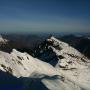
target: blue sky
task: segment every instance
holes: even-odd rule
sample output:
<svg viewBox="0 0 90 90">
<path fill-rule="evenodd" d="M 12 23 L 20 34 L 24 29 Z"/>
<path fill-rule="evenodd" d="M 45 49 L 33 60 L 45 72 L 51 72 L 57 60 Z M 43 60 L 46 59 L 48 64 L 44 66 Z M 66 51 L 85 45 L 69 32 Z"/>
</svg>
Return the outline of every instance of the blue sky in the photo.
<svg viewBox="0 0 90 90">
<path fill-rule="evenodd" d="M 90 32 L 90 0 L 0 0 L 0 32 Z"/>
</svg>

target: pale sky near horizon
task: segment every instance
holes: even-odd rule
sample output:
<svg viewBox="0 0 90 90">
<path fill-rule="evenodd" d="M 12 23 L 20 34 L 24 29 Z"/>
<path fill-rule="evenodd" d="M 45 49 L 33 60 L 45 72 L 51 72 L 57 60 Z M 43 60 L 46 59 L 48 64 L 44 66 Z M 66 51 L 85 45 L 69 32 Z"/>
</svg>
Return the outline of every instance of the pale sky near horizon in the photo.
<svg viewBox="0 0 90 90">
<path fill-rule="evenodd" d="M 0 32 L 90 32 L 90 0 L 0 0 Z"/>
</svg>

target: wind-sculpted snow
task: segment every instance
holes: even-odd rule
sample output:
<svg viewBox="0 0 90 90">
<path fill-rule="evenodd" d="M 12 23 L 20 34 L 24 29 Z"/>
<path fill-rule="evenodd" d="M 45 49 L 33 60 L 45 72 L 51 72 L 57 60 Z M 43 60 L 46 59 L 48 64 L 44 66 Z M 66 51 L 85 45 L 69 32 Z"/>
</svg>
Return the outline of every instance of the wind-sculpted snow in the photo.
<svg viewBox="0 0 90 90">
<path fill-rule="evenodd" d="M 53 44 L 53 46 L 48 46 L 51 47 L 53 51 L 57 56 L 59 59 L 57 64 L 56 67 L 60 67 L 66 69 L 73 69 L 80 68 L 84 68 L 84 65 L 87 63 L 84 63 L 89 61 L 90 60 L 86 60 L 88 59 L 78 51 L 70 46 L 68 44 L 58 40 L 56 38 L 52 37 L 49 39 L 48 38 L 48 43 L 50 40 Z M 55 47 L 62 48 L 60 50 Z"/>
<path fill-rule="evenodd" d="M 20 76 L 26 77 L 30 76 L 33 72 L 39 72 L 43 74 L 48 74 L 55 75 L 57 73 L 54 67 L 53 67 L 47 63 L 45 62 L 43 62 L 35 58 L 34 58 L 28 54 L 27 53 L 23 53 L 19 52 L 14 49 L 13 48 L 13 52 L 11 54 L 0 51 L 0 69 L 6 72 L 8 72 L 12 74 L 17 77 L 22 77 Z"/>
<path fill-rule="evenodd" d="M 63 77 L 61 77 L 57 75 L 52 76 L 48 76 L 43 74 L 44 75 L 39 75 L 39 73 L 37 77 L 36 75 L 38 74 L 35 75 L 34 73 L 34 76 L 28 77 L 22 77 L 18 78 L 13 76 L 14 75 L 8 74 L 10 73 L 2 72 L 0 70 L 0 90 L 80 90 L 79 86 L 74 85 L 73 83 L 68 80 L 64 80 L 66 79 Z"/>
<path fill-rule="evenodd" d="M 20 90 L 38 90 L 36 89 L 43 90 L 49 90 L 49 89 L 53 90 L 53 87 L 51 86 L 55 85 L 53 86 L 57 85 L 54 90 L 63 90 L 67 90 L 65 89 L 67 87 L 68 89 L 68 82 L 66 86 L 65 84 L 65 88 L 63 86 L 63 89 L 61 87 L 59 84 L 61 83 L 59 82 L 65 83 L 63 82 L 64 78 L 65 77 L 60 78 L 58 78 L 58 76 L 61 77 L 60 76 L 59 72 L 55 71 L 57 70 L 49 64 L 41 61 L 35 58 L 34 58 L 26 53 L 21 53 L 15 50 L 12 50 L 14 51 L 10 54 L 4 52 L 0 52 L 0 68 L 3 72 L 4 74 L 2 74 L 4 75 L 0 74 L 1 75 L 3 75 L 1 76 L 0 77 L 6 78 L 7 76 L 7 81 L 4 80 L 6 79 L 2 79 L 1 85 L 0 88 L 2 88 L 2 90 L 6 90 L 7 87 L 7 89 Z M 8 72 L 12 75 L 7 74 L 5 75 L 4 71 L 5 72 Z M 14 85 L 15 84 L 14 88 L 12 85 Z M 10 86 L 11 83 L 11 88 Z M 15 76 L 12 76 L 13 75 Z M 21 77 L 23 78 L 20 78 Z M 9 80 L 11 81 L 8 81 Z"/>
<path fill-rule="evenodd" d="M 51 45 L 50 46 L 55 54 L 56 54 L 59 59 L 56 65 L 56 67 L 60 72 L 61 73 L 62 73 L 64 77 L 66 77 L 70 80 L 84 89 L 86 89 L 90 90 L 90 85 L 89 87 L 90 81 L 90 64 L 89 59 L 88 59 L 78 51 L 70 46 L 69 45 L 69 44 L 63 42 L 58 40 L 59 39 L 57 39 L 53 37 L 52 36 L 49 40 L 48 38 L 48 42 L 54 43 Z M 57 47 L 61 49 L 58 49 L 57 50 L 56 46 L 59 46 Z"/>
<path fill-rule="evenodd" d="M 44 76 L 40 78 L 31 78 L 33 79 L 29 78 L 28 81 L 25 82 L 29 84 L 25 86 L 24 89 L 25 90 L 38 90 L 36 89 L 41 90 L 81 90 L 81 88 L 68 80 L 63 77 L 57 75 L 51 76 L 42 75 Z"/>
<path fill-rule="evenodd" d="M 54 66 L 60 73 L 61 74 L 65 77 L 69 79 L 71 81 L 78 85 L 84 89 L 88 89 L 89 90 L 90 88 L 89 83 L 90 85 L 90 64 L 89 59 L 82 54 L 77 50 L 72 47 L 68 44 L 59 40 L 52 36 L 53 37 L 51 37 L 45 41 L 42 45 L 39 46 L 39 51 L 37 48 L 36 52 L 39 52 L 40 49 L 40 53 L 36 56 L 39 58 L 40 58 L 45 61 L 45 59 L 49 59 L 48 60 L 48 61 L 46 60 L 46 62 L 50 62 L 49 63 L 53 65 L 54 62 Z M 52 57 L 54 58 L 51 58 Z"/>
<path fill-rule="evenodd" d="M 53 37 L 51 37 L 45 41 L 46 44 L 42 47 L 43 46 L 39 46 L 39 49 L 35 52 L 40 54 L 39 55 L 43 60 L 48 59 L 50 59 L 46 62 L 45 62 L 33 57 L 30 55 L 26 53 L 22 53 L 14 49 L 13 50 L 11 53 L 8 53 L 0 51 L 0 69 L 2 73 L 0 75 L 1 78 L 7 77 L 8 78 L 6 82 L 5 81 L 5 79 L 2 79 L 2 81 L 0 81 L 1 86 L 0 87 L 2 90 L 6 90 L 7 87 L 7 90 L 90 90 L 90 64 L 88 59 L 83 55 L 75 49 L 68 45 L 68 44 L 61 41 Z M 17 88 L 10 86 L 10 84 L 13 85 L 15 84 Z M 37 51 L 41 50 L 38 53 Z M 4 81 L 5 82 L 5 86 L 4 83 Z M 50 63 L 47 63 L 48 62 Z"/>
</svg>

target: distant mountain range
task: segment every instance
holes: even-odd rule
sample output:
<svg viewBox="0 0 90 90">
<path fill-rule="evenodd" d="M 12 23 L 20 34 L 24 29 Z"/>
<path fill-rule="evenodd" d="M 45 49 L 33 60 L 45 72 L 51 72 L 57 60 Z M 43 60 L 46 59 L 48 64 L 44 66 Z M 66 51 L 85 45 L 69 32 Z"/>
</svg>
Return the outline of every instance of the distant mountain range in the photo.
<svg viewBox="0 0 90 90">
<path fill-rule="evenodd" d="M 33 55 L 34 52 L 37 47 L 38 49 L 38 47 L 41 43 L 45 43 L 45 39 L 46 39 L 50 36 L 46 35 L 47 36 L 43 35 L 45 36 L 35 35 L 21 35 L 13 34 L 15 35 L 9 34 L 11 35 L 2 35 L 0 38 L 2 45 L 0 45 L 0 50 L 7 52 L 11 52 L 13 48 L 14 48 L 22 52 L 27 52 Z M 69 35 L 59 36 L 60 35 L 56 36 L 58 39 L 63 41 L 67 43 L 71 46 L 73 47 L 83 54 L 87 57 L 90 58 L 90 36 L 88 35 L 89 36 L 83 35 Z M 3 40 L 1 39 L 4 38 Z"/>
</svg>

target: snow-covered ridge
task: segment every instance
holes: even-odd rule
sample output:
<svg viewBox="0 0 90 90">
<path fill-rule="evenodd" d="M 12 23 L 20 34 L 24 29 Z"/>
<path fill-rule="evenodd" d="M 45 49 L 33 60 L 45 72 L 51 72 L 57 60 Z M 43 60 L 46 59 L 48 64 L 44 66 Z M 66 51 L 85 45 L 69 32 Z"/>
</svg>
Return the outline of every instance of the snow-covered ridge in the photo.
<svg viewBox="0 0 90 90">
<path fill-rule="evenodd" d="M 90 90 L 90 62 L 89 64 L 88 59 L 75 49 L 68 44 L 59 40 L 54 37 L 50 37 L 52 38 L 47 39 L 46 45 L 42 48 L 45 48 L 45 53 L 44 51 L 41 47 L 41 46 L 39 47 L 41 51 L 40 50 L 42 58 L 51 57 L 52 61 L 53 64 L 53 60 L 57 60 L 54 58 L 58 58 L 58 60 L 55 66 L 53 66 L 36 58 L 35 58 L 30 55 L 26 53 L 22 53 L 14 49 L 13 50 L 11 53 L 8 53 L 0 51 L 0 70 L 5 71 L 3 72 L 8 72 L 14 76 L 19 77 L 17 78 L 22 77 L 26 78 L 27 77 L 29 79 L 25 79 L 25 86 L 23 90 L 27 90 L 28 87 L 28 90 L 37 90 L 37 88 L 35 89 L 33 89 L 34 84 L 36 84 L 35 88 L 37 85 L 37 83 L 41 85 L 42 85 L 41 83 L 49 90 Z M 52 51 L 50 51 L 52 55 L 49 55 L 48 51 L 49 49 Z M 52 58 L 52 56 L 53 56 L 55 57 Z M 46 90 L 48 90 L 47 89 L 43 89 Z M 43 90 L 42 88 L 41 90 Z"/>
<path fill-rule="evenodd" d="M 84 68 L 84 65 L 87 63 L 84 63 L 88 61 L 86 57 L 83 55 L 77 50 L 70 46 L 68 46 L 70 45 L 66 43 L 59 40 L 54 37 L 52 37 L 46 40 L 51 43 L 53 44 L 48 47 L 50 47 L 54 50 L 52 51 L 55 52 L 58 57 L 59 60 L 56 66 L 56 67 L 60 67 L 66 69 L 71 69 Z"/>
<path fill-rule="evenodd" d="M 23 79 L 24 84 L 23 85 L 23 89 L 21 90 L 36 90 L 40 88 L 42 89 L 40 90 L 50 90 L 48 89 L 53 90 L 73 90 L 71 89 L 75 90 L 79 90 L 79 86 L 78 85 L 74 85 L 73 82 L 71 82 L 60 75 L 60 73 L 53 67 L 49 64 L 45 62 L 39 60 L 35 58 L 34 58 L 28 54 L 26 53 L 22 53 L 14 49 L 13 50 L 10 54 L 8 53 L 7 53 L 0 51 L 0 70 L 5 71 L 3 72 L 8 72 L 13 75 L 19 78 L 19 77 L 23 77 L 27 79 Z M 44 89 L 41 88 L 44 86 Z"/>
<path fill-rule="evenodd" d="M 51 43 L 49 47 L 53 49 L 53 52 L 55 52 L 59 59 L 57 65 L 56 63 L 56 67 L 59 71 L 60 69 L 60 73 L 64 74 L 62 75 L 68 78 L 72 81 L 73 81 L 82 87 L 84 88 L 82 89 L 87 88 L 88 90 L 90 89 L 89 85 L 90 83 L 89 79 L 90 81 L 90 71 L 89 73 L 90 68 L 90 64 L 89 59 L 88 59 L 82 54 L 77 50 L 70 46 L 68 46 L 70 45 L 66 43 L 59 40 L 54 37 L 52 37 L 47 40 L 47 41 Z"/>
<path fill-rule="evenodd" d="M 47 41 L 51 40 L 52 41 L 54 46 L 58 46 L 62 49 L 60 51 L 64 49 L 65 51 L 63 52 L 68 52 L 69 54 L 72 53 L 76 55 L 79 55 L 80 57 L 81 53 L 80 52 L 70 46 L 68 46 L 70 45 L 64 42 L 59 40 L 52 36 L 49 40 L 48 38 Z"/>
<path fill-rule="evenodd" d="M 55 69 L 50 65 L 48 63 L 42 62 L 42 61 L 35 58 L 34 58 L 28 54 L 26 53 L 22 53 L 14 49 L 13 50 L 11 53 L 11 54 L 0 51 L 0 69 L 3 71 L 8 72 L 17 77 L 22 77 L 20 76 L 25 77 L 29 77 L 32 73 L 36 72 L 37 73 L 47 74 L 46 75 L 48 74 L 51 75 L 55 75 L 56 73 Z"/>
<path fill-rule="evenodd" d="M 71 81 L 78 85 L 84 89 L 87 88 L 88 90 L 90 89 L 89 85 L 90 83 L 89 79 L 90 81 L 90 71 L 89 73 L 90 67 L 89 69 L 90 65 L 90 60 L 82 54 L 79 51 L 72 47 L 68 44 L 52 36 L 52 37 L 49 38 L 37 48 L 40 48 L 36 50 L 36 53 L 40 52 L 39 53 L 38 57 L 40 58 L 40 59 L 45 61 L 45 58 L 46 60 L 47 58 L 46 63 L 49 58 L 49 63 L 53 65 L 54 62 L 54 66 L 60 74 L 63 74 L 61 75 L 67 78 Z"/>
</svg>

